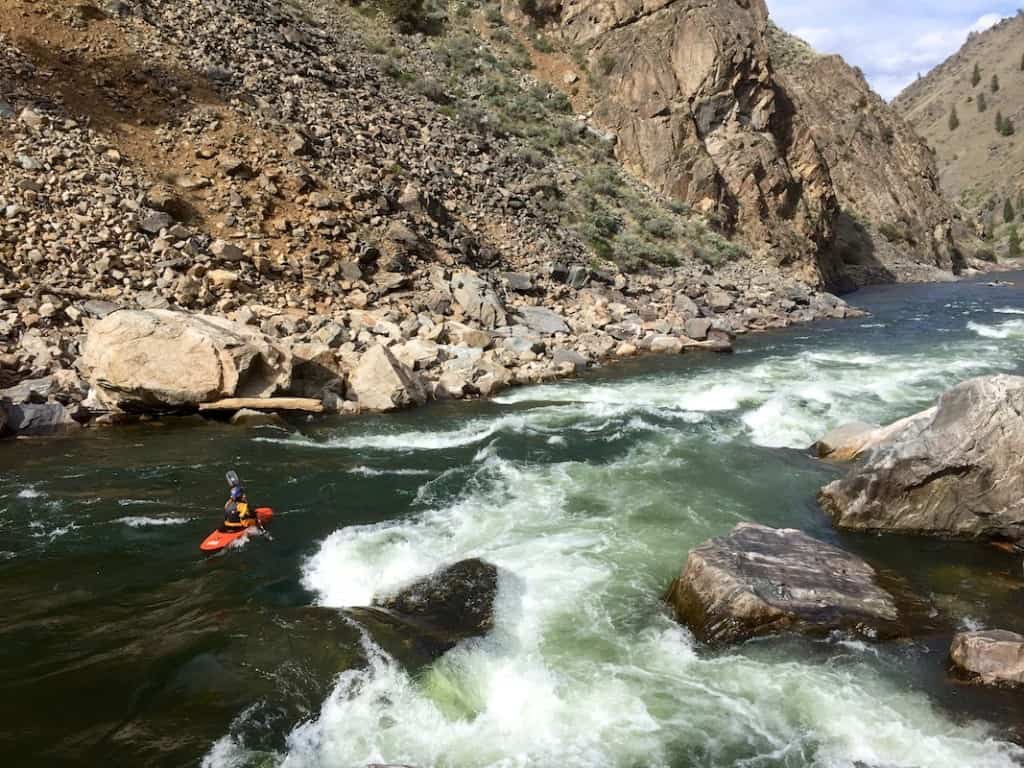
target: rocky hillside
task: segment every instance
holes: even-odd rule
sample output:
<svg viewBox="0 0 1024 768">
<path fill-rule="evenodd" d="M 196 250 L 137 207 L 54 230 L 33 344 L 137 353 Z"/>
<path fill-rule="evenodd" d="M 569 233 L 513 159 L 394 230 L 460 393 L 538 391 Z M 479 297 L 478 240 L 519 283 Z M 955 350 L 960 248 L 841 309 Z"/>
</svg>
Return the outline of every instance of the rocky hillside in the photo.
<svg viewBox="0 0 1024 768">
<path fill-rule="evenodd" d="M 935 150 L 943 190 L 968 212 L 968 220 L 987 241 L 987 247 L 1001 257 L 1009 255 L 1011 232 L 1024 202 L 1024 137 L 1020 132 L 1024 125 L 1024 16 L 1019 14 L 982 33 L 973 34 L 956 54 L 908 87 L 893 103 L 914 128 Z M 1012 222 L 1008 222 L 1004 212 L 1011 213 Z"/>
<path fill-rule="evenodd" d="M 314 397 L 331 409 L 381 408 L 435 398 L 488 394 L 506 385 L 568 375 L 607 357 L 728 345 L 732 334 L 847 313 L 843 303 L 817 290 L 900 273 L 833 248 L 844 202 L 870 234 L 877 205 L 860 205 L 854 184 L 838 187 L 818 136 L 827 113 L 803 117 L 800 93 L 774 71 L 763 5 L 668 3 L 652 14 L 594 3 L 396 2 L 156 0 L 9 0 L 0 10 L 0 376 L 6 384 L 60 374 L 1 396 L 11 400 L 77 402 L 84 392 L 102 393 L 73 412 L 82 420 L 123 401 L 175 409 L 198 405 L 137 374 L 167 354 L 166 341 L 211 333 L 210 347 L 270 349 L 288 370 L 252 374 L 281 393 Z M 123 324 L 146 346 L 135 358 L 85 365 L 80 358 L 89 331 L 97 343 Z M 213 383 L 195 390 L 226 398 L 245 393 L 234 366 L 210 361 Z M 945 270 L 958 265 L 953 257 L 909 237 L 897 257 Z M 97 322 L 120 309 L 201 313 L 239 326 L 136 314 L 110 326 Z M 402 385 L 383 400 L 368 391 L 385 379 Z M 929 172 L 907 164 L 906 175 Z"/>
<path fill-rule="evenodd" d="M 933 279 L 963 267 L 954 212 L 941 198 L 934 164 L 926 146 L 869 87 L 860 73 L 835 56 L 818 56 L 807 45 L 771 26 L 764 2 L 576 2 L 504 0 L 506 15 L 514 23 L 538 25 L 586 63 L 592 82 L 588 93 L 595 120 L 618 136 L 616 153 L 625 166 L 657 189 L 709 215 L 722 227 L 777 263 L 798 265 L 809 279 L 819 275 L 827 284 L 846 286 L 896 279 Z"/>
</svg>

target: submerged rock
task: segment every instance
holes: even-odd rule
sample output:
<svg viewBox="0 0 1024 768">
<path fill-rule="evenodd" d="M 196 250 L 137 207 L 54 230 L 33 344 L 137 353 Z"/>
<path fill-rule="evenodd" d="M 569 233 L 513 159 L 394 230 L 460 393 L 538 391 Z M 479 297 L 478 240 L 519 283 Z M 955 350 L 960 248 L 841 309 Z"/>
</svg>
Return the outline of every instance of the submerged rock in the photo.
<svg viewBox="0 0 1024 768">
<path fill-rule="evenodd" d="M 1024 459 L 1020 447 L 1024 442 L 1024 378 L 1002 375 L 969 380 L 941 395 L 936 408 L 908 421 L 873 451 L 868 461 L 843 479 L 831 483 L 821 491 L 818 498 L 837 526 L 847 529 L 915 533 L 977 539 L 995 539 L 1019 543 L 1024 537 Z"/>
<path fill-rule="evenodd" d="M 87 337 L 82 362 L 86 377 L 102 403 L 114 410 L 135 411 L 156 411 L 193 408 L 200 404 L 232 397 L 269 397 L 291 385 L 292 357 L 290 352 L 253 328 L 221 318 L 166 310 L 132 311 L 124 310 L 112 313 L 92 326 Z"/>
<path fill-rule="evenodd" d="M 955 636 L 951 645 L 950 658 L 955 671 L 985 684 L 1007 684 L 1020 685 L 1024 684 L 1024 636 L 1004 630 L 985 631 L 961 633 Z"/>
<path fill-rule="evenodd" d="M 376 598 L 371 606 L 347 609 L 352 616 L 371 629 L 378 641 L 390 651 L 403 658 L 420 661 L 435 658 L 464 640 L 484 636 L 493 629 L 494 607 L 498 586 L 497 567 L 487 562 L 475 558 L 461 561 L 441 569 L 392 595 Z"/>
<path fill-rule="evenodd" d="M 666 596 L 678 620 L 688 626 L 699 640 L 711 643 L 727 643 L 787 631 L 823 635 L 834 630 L 849 630 L 869 639 L 900 635 L 899 613 L 894 597 L 877 583 L 877 575 L 873 568 L 858 557 L 797 531 L 741 522 L 728 536 L 711 540 L 691 551 L 682 574 L 672 583 Z"/>
</svg>

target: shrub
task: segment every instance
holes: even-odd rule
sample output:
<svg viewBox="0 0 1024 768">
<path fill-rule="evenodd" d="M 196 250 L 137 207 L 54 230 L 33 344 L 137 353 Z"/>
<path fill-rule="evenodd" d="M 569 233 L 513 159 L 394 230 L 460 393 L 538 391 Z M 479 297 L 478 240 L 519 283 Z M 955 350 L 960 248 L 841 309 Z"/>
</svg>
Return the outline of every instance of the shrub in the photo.
<svg viewBox="0 0 1024 768">
<path fill-rule="evenodd" d="M 1021 258 L 1021 244 L 1018 232 L 1016 226 L 1010 228 L 1009 239 L 1009 247 L 1008 254 L 1010 258 Z"/>
<path fill-rule="evenodd" d="M 975 63 L 971 78 L 971 82 L 972 86 L 976 87 L 980 82 L 982 77 L 979 65 Z"/>
<path fill-rule="evenodd" d="M 583 183 L 592 193 L 611 198 L 618 198 L 622 195 L 623 182 L 618 172 L 614 167 L 607 165 L 602 165 L 591 170 L 584 178 Z"/>
<path fill-rule="evenodd" d="M 485 10 L 484 17 L 487 22 L 493 26 L 503 26 L 505 21 L 500 9 L 497 5 L 489 5 Z"/>
<path fill-rule="evenodd" d="M 1011 118 L 1007 117 L 1002 120 L 1002 127 L 1000 131 L 1001 135 L 1007 137 L 1013 136 L 1015 132 L 1015 127 L 1013 123 Z"/>
<path fill-rule="evenodd" d="M 602 206 L 597 206 L 590 213 L 587 225 L 599 236 L 603 238 L 612 238 L 619 234 L 622 230 L 624 223 L 620 215 Z"/>
<path fill-rule="evenodd" d="M 1005 223 L 1012 223 L 1015 219 L 1015 213 L 1014 208 L 1010 199 L 1007 199 L 1004 204 L 1003 215 Z"/>
<path fill-rule="evenodd" d="M 992 93 L 996 93 L 1000 90 L 1000 86 L 999 79 L 997 74 L 993 74 L 991 81 L 990 86 Z"/>
<path fill-rule="evenodd" d="M 954 105 L 951 110 L 948 121 L 948 126 L 950 131 L 954 131 L 960 126 L 960 122 L 957 113 L 955 105 Z"/>
<path fill-rule="evenodd" d="M 656 238 L 664 240 L 674 237 L 676 233 L 675 226 L 672 221 L 664 218 L 652 218 L 644 223 L 644 228 L 647 233 Z"/>
<path fill-rule="evenodd" d="M 984 113 L 987 109 L 987 100 L 985 95 L 983 92 L 978 94 L 977 103 L 977 108 L 979 113 Z"/>
</svg>

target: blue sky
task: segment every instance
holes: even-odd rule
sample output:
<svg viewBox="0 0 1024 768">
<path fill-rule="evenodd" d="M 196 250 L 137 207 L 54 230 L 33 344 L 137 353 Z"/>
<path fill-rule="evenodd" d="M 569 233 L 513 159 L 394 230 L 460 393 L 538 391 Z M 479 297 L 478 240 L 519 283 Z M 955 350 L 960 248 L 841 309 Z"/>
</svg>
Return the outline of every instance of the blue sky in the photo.
<svg viewBox="0 0 1024 768">
<path fill-rule="evenodd" d="M 779 26 L 803 38 L 821 53 L 840 53 L 848 62 L 861 68 L 875 89 L 885 98 L 891 99 L 920 72 L 924 73 L 941 62 L 961 46 L 970 31 L 986 29 L 1002 18 L 1017 13 L 1020 1 L 1006 2 L 991 0 L 933 0 L 926 2 L 919 0 L 862 0 L 855 2 L 844 0 L 767 0 L 773 18 Z"/>
</svg>

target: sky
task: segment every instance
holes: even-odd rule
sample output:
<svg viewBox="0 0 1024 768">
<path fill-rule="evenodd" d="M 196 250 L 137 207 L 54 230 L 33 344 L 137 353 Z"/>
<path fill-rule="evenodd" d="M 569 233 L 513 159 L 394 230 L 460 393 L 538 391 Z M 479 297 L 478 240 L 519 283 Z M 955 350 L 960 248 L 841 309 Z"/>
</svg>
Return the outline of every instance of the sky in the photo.
<svg viewBox="0 0 1024 768">
<path fill-rule="evenodd" d="M 920 73 L 924 74 L 960 48 L 970 31 L 987 29 L 1001 19 L 1017 12 L 1021 1 L 983 0 L 859 0 L 767 0 L 772 18 L 782 28 L 801 37 L 821 53 L 839 53 L 851 64 L 861 68 L 876 91 L 887 99 L 893 98 Z"/>
</svg>

